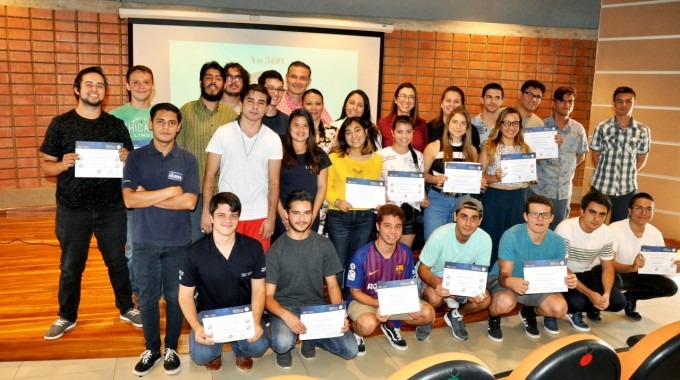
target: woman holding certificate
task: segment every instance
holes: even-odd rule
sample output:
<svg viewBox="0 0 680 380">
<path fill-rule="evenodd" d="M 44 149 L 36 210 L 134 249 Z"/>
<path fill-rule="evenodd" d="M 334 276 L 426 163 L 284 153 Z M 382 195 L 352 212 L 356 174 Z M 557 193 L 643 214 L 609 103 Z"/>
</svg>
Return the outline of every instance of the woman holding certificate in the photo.
<svg viewBox="0 0 680 380">
<path fill-rule="evenodd" d="M 387 184 L 387 200 L 392 204 L 400 206 L 404 212 L 405 216 L 402 232 L 401 242 L 411 247 L 414 242 L 422 209 L 430 204 L 424 192 L 424 184 L 423 180 L 424 164 L 422 153 L 411 147 L 414 129 L 413 122 L 408 116 L 401 115 L 396 117 L 393 127 L 394 144 L 377 152 L 382 158 L 382 178 Z M 416 176 L 412 173 L 421 173 Z"/>
<path fill-rule="evenodd" d="M 424 236 L 426 241 L 435 229 L 445 224 L 453 222 L 454 210 L 459 198 L 470 195 L 468 193 L 448 192 L 445 188 L 445 183 L 450 179 L 445 175 L 447 162 L 466 162 L 477 163 L 478 153 L 472 141 L 472 125 L 468 114 L 464 109 L 459 107 L 452 111 L 446 123 L 447 127 L 443 130 L 441 139 L 429 143 L 423 154 L 424 160 L 425 182 L 432 185 L 427 194 L 430 204 L 425 210 L 423 219 L 424 229 Z M 482 178 L 479 185 L 482 190 L 486 187 L 486 181 Z"/>
<path fill-rule="evenodd" d="M 371 240 L 371 233 L 373 229 L 374 217 L 373 209 L 384 202 L 384 183 L 381 179 L 382 165 L 382 158 L 373 152 L 372 146 L 367 139 L 368 131 L 371 127 L 371 123 L 357 117 L 349 117 L 343 123 L 338 132 L 338 143 L 329 156 L 332 165 L 329 169 L 326 199 L 329 204 L 329 210 L 327 218 L 327 229 L 329 237 L 335 248 L 345 271 L 352 256 L 357 249 Z M 340 273 L 338 279 L 340 284 L 343 284 L 344 276 Z"/>
<path fill-rule="evenodd" d="M 314 200 L 312 210 L 312 231 L 318 231 L 319 219 L 319 213 L 325 198 L 328 174 L 330 163 L 328 156 L 315 142 L 316 135 L 312 117 L 305 109 L 299 109 L 291 112 L 287 129 L 286 135 L 283 141 L 283 157 L 280 178 L 280 198 L 277 208 L 277 215 L 274 234 L 272 238 L 272 242 L 289 228 L 287 215 L 282 203 L 293 190 L 304 190 L 310 193 Z"/>
<path fill-rule="evenodd" d="M 493 245 L 490 266 L 494 264 L 498 257 L 498 246 L 502 235 L 509 228 L 517 224 L 523 223 L 524 208 L 529 182 L 507 182 L 502 179 L 506 174 L 501 167 L 501 154 L 530 153 L 531 149 L 524 141 L 523 135 L 522 118 L 517 109 L 509 107 L 500 112 L 495 126 L 483 147 L 479 160 L 482 165 L 484 176 L 488 183 L 488 187 L 483 196 L 483 204 L 486 217 L 479 226 L 491 236 Z"/>
</svg>

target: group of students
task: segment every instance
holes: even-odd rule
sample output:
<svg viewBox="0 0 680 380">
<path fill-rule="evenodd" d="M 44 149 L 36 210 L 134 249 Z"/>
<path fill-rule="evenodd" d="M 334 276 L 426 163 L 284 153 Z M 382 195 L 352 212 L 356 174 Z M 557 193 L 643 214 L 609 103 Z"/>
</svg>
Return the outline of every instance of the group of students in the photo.
<svg viewBox="0 0 680 380">
<path fill-rule="evenodd" d="M 214 371 L 221 367 L 221 349 L 202 328 L 201 315 L 210 310 L 251 304 L 256 329 L 252 338 L 232 343 L 238 370 L 249 371 L 253 360 L 272 347 L 279 367 L 290 368 L 296 337 L 307 329 L 300 321 L 300 307 L 324 304 L 323 287 L 325 282 L 332 305 L 346 303 L 349 318 L 338 338 L 302 341 L 301 355 L 312 360 L 316 346 L 348 359 L 365 354 L 364 338 L 380 327 L 393 348 L 407 349 L 400 328 L 402 323 L 417 325 L 416 339 L 428 340 L 437 307 L 448 306 L 444 319 L 456 339 L 468 339 L 462 315 L 489 308 L 489 339 L 501 341 L 500 316 L 511 311 L 517 302 L 525 305 L 520 314 L 529 336 L 538 337 L 536 316 L 545 316 L 544 328 L 558 334 L 557 319 L 567 315 L 575 329 L 588 330 L 581 313 L 599 321 L 599 311 L 626 309 L 626 314 L 640 320 L 634 304 L 638 300 L 675 294 L 674 282 L 647 278 L 641 295 L 630 291 L 642 286 L 636 272 L 645 262 L 636 252 L 632 262 L 615 261 L 615 239 L 604 222 L 612 206 L 609 198 L 595 189 L 582 198 L 580 217 L 564 220 L 553 232 L 548 228 L 555 217 L 552 198 L 528 193 L 529 182 L 506 183 L 500 163 L 500 154 L 531 152 L 523 137 L 524 126 L 523 107 L 502 108 L 503 88 L 497 84 L 486 85 L 482 93 L 483 112 L 472 120 L 466 111 L 463 90 L 451 85 L 442 95 L 440 116 L 428 124 L 418 116 L 416 87 L 406 82 L 396 89 L 390 114 L 373 125 L 368 95 L 358 89 L 347 94 L 339 120 L 330 123 L 320 90 L 308 89 L 312 68 L 297 60 L 289 66 L 284 90 L 282 75 L 270 70 L 261 74 L 258 85 L 246 83 L 247 71 L 239 65 L 208 62 L 200 69 L 200 98 L 180 108 L 166 102 L 150 107 L 153 79 L 150 68 L 133 66 L 126 77 L 132 101 L 117 112 L 126 125 L 101 110 L 107 82 L 100 68 L 83 69 L 73 84 L 78 106 L 65 116 L 54 118 L 41 148 L 46 175 L 57 175 L 57 233 L 62 249 L 59 317 L 44 337 L 56 340 L 75 326 L 82 274 L 92 233 L 97 237 L 111 277 L 122 319 L 144 329 L 146 348 L 133 372 L 145 376 L 162 358 L 168 375 L 181 370 L 176 350 L 184 316 L 191 326 L 190 349 L 192 360 Z M 375 208 L 354 207 L 347 199 L 347 178 L 388 181 L 387 171 L 424 172 L 424 197 L 418 202 L 387 202 Z M 120 160 L 125 162 L 122 185 L 120 179 L 77 178 L 73 172 L 78 156 L 74 152 L 75 141 L 121 141 Z M 529 283 L 523 280 L 523 260 L 566 259 L 570 270 L 565 280 L 569 292 L 525 295 Z M 381 315 L 376 292 L 377 282 L 417 278 L 421 310 L 400 315 Z M 445 262 L 490 266 L 487 288 L 475 297 L 456 296 L 441 285 Z M 480 194 L 454 194 L 444 191 L 446 162 L 481 162 Z M 639 240 L 654 210 L 651 195 L 630 196 L 631 229 Z M 159 298 L 166 301 L 166 347 L 161 355 Z M 539 82 L 530 81 L 521 89 L 528 103 L 540 101 Z M 130 135 L 148 125 L 147 145 L 134 149 Z M 411 248 L 422 227 L 425 244 L 416 266 Z M 238 94 L 240 117 L 221 99 Z M 615 272 L 622 273 L 625 296 L 614 286 Z M 139 312 L 130 306 L 132 294 L 139 294 Z M 633 215 L 639 211 L 646 219 L 633 227 Z M 129 269 L 120 253 L 127 240 Z M 125 206 L 135 210 L 128 214 L 127 239 L 125 235 Z M 134 118 L 121 111 L 125 108 L 136 108 Z M 650 287 L 664 291 L 650 296 Z M 115 228 L 107 218 L 115 213 Z M 278 127 L 265 124 L 274 118 Z"/>
</svg>

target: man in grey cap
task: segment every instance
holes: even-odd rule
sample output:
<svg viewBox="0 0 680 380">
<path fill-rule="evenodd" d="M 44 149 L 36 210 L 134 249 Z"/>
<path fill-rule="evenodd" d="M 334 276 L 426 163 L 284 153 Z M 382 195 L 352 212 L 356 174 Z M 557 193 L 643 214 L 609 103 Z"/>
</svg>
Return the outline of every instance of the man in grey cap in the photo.
<svg viewBox="0 0 680 380">
<path fill-rule="evenodd" d="M 467 340 L 468 335 L 461 315 L 473 313 L 487 308 L 491 300 L 490 293 L 486 289 L 474 297 L 464 297 L 452 294 L 441 284 L 446 261 L 464 264 L 489 265 L 492 246 L 491 238 L 486 232 L 478 228 L 482 220 L 483 214 L 483 207 L 480 201 L 467 197 L 459 200 L 454 211 L 454 223 L 447 224 L 440 227 L 433 232 L 422 250 L 417 268 L 419 289 L 421 297 L 436 309 L 445 301 L 450 310 L 444 317 L 446 324 L 451 327 L 453 336 L 460 340 Z"/>
</svg>

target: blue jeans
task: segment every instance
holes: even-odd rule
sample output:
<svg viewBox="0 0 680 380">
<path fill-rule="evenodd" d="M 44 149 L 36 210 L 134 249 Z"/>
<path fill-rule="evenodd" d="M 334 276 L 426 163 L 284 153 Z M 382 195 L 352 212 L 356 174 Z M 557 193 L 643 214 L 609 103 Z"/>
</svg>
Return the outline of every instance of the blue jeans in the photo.
<svg viewBox="0 0 680 380">
<path fill-rule="evenodd" d="M 308 340 L 306 341 L 316 347 L 321 348 L 344 359 L 351 359 L 357 356 L 358 352 L 358 346 L 351 330 L 348 330 L 343 336 L 332 338 Z M 271 314 L 270 321 L 270 330 L 269 343 L 273 351 L 277 354 L 282 354 L 286 353 L 295 347 L 297 335 L 291 331 L 283 320 Z M 292 308 L 287 309 L 299 317 L 300 313 L 298 308 Z"/>
<path fill-rule="evenodd" d="M 375 213 L 371 210 L 361 210 L 342 212 L 335 210 L 329 210 L 327 218 L 327 227 L 328 235 L 336 250 L 339 260 L 343 267 L 343 271 L 337 275 L 338 279 L 338 284 L 342 287 L 344 283 L 344 272 L 347 268 L 352 257 L 356 250 L 367 243 L 372 240 L 371 235 L 375 221 Z"/>
<path fill-rule="evenodd" d="M 94 209 L 81 209 L 75 210 L 61 206 L 57 206 L 55 222 L 55 231 L 61 247 L 60 274 L 58 297 L 59 303 L 59 317 L 76 322 L 81 295 L 81 286 L 82 274 L 85 269 L 92 236 L 96 236 L 98 247 L 108 271 L 115 297 L 116 306 L 122 314 L 133 308 L 127 263 L 125 254 L 126 210 L 122 201 L 120 203 L 102 205 Z"/>
<path fill-rule="evenodd" d="M 201 239 L 206 234 L 202 230 L 201 225 L 201 221 L 203 205 L 203 197 L 199 194 L 197 201 L 196 208 L 190 213 L 191 217 L 191 233 L 192 239 L 191 244 Z"/>
<path fill-rule="evenodd" d="M 424 209 L 423 216 L 424 239 L 427 241 L 432 233 L 439 227 L 448 223 L 452 223 L 454 211 L 459 199 L 470 195 L 464 194 L 454 197 L 445 195 L 435 190 L 431 189 L 428 192 L 428 197 L 430 203 L 428 207 Z"/>
<path fill-rule="evenodd" d="M 206 345 L 196 342 L 193 329 L 191 330 L 189 339 L 190 353 L 191 358 L 197 365 L 204 365 L 221 356 L 223 343 L 217 343 L 213 345 Z M 230 343 L 235 356 L 242 357 L 259 357 L 263 355 L 269 346 L 266 331 L 266 329 L 262 326 L 264 333 L 259 339 L 252 343 L 250 343 L 246 340 L 235 341 Z M 198 314 L 200 320 L 202 320 L 203 316 L 202 312 Z"/>
<path fill-rule="evenodd" d="M 160 317 L 159 302 L 161 295 L 161 285 L 166 305 L 166 326 L 165 347 L 176 350 L 183 323 L 183 316 L 178 301 L 179 279 L 179 269 L 188 246 L 166 247 L 133 243 L 135 269 L 137 276 L 137 282 L 139 289 L 139 301 L 144 335 L 146 342 L 146 348 L 153 351 L 160 351 L 161 346 L 160 331 Z"/>
<path fill-rule="evenodd" d="M 133 234 L 134 230 L 133 219 L 134 211 L 130 208 L 127 212 L 127 222 L 126 245 L 126 249 L 125 256 L 127 257 L 128 261 L 129 280 L 131 285 L 132 293 L 138 293 L 138 290 L 136 282 L 136 278 L 134 270 L 133 255 Z"/>
</svg>

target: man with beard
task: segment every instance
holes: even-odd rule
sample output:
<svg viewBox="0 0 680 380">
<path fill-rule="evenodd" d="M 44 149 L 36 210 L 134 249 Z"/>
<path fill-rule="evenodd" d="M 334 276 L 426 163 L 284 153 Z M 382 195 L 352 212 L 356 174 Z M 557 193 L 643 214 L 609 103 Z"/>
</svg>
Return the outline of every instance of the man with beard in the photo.
<svg viewBox="0 0 680 380">
<path fill-rule="evenodd" d="M 538 109 L 545 91 L 545 85 L 539 81 L 535 80 L 527 80 L 522 84 L 520 91 L 520 95 L 517 108 L 522 118 L 522 128 L 528 128 L 544 126 L 541 118 L 534 113 Z"/>
<path fill-rule="evenodd" d="M 238 63 L 234 62 L 229 62 L 224 67 L 226 76 L 225 77 L 223 92 L 221 99 L 221 103 L 225 104 L 231 107 L 237 114 L 241 114 L 241 97 L 246 90 L 247 90 L 250 83 L 250 73 Z"/>
<path fill-rule="evenodd" d="M 194 155 L 198 159 L 199 184 L 202 184 L 207 158 L 205 150 L 214 132 L 220 127 L 236 119 L 237 115 L 228 105 L 220 103 L 224 86 L 225 71 L 220 64 L 215 61 L 205 62 L 200 71 L 199 82 L 202 94 L 198 100 L 189 102 L 182 106 L 180 110 L 183 118 L 183 126 L 177 138 L 177 142 L 181 147 Z M 192 242 L 199 240 L 204 234 L 201 225 L 201 218 L 203 210 L 203 199 L 200 195 L 195 209 L 191 214 L 191 222 Z"/>
<path fill-rule="evenodd" d="M 323 284 L 325 280 L 331 304 L 343 304 L 341 291 L 335 275 L 343 270 L 332 243 L 326 238 L 316 233 L 311 233 L 313 197 L 306 191 L 293 191 L 283 203 L 289 222 L 288 232 L 275 241 L 266 257 L 265 299 L 265 307 L 271 315 L 270 336 L 270 346 L 276 354 L 275 363 L 279 368 L 289 368 L 293 365 L 291 351 L 295 346 L 297 335 L 306 333 L 307 328 L 300 320 L 301 307 L 325 305 Z M 302 341 L 300 349 L 301 356 L 307 360 L 315 359 L 317 346 L 347 360 L 356 357 L 358 352 L 357 343 L 350 329 L 350 320 L 346 319 L 341 331 L 342 335 L 338 337 Z"/>
<path fill-rule="evenodd" d="M 126 227 L 126 211 L 121 192 L 121 180 L 117 178 L 84 178 L 75 176 L 75 164 L 81 157 L 75 153 L 76 141 L 95 141 L 120 145 L 119 158 L 123 163 L 133 147 L 128 130 L 121 120 L 103 111 L 102 106 L 107 86 L 107 81 L 100 67 L 89 67 L 80 71 L 75 78 L 73 88 L 78 104 L 76 108 L 53 119 L 47 130 L 40 150 L 43 154 L 40 167 L 46 176 L 57 176 L 56 203 L 56 233 L 61 249 L 60 277 L 58 294 L 59 306 L 59 317 L 44 335 L 45 340 L 56 340 L 75 327 L 80 302 L 82 273 L 85 269 L 91 239 L 94 234 L 108 271 L 121 320 L 132 323 L 135 327 L 142 327 L 140 314 L 133 307 L 127 262 L 125 255 Z"/>
</svg>

